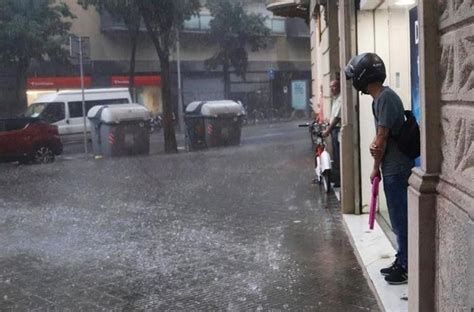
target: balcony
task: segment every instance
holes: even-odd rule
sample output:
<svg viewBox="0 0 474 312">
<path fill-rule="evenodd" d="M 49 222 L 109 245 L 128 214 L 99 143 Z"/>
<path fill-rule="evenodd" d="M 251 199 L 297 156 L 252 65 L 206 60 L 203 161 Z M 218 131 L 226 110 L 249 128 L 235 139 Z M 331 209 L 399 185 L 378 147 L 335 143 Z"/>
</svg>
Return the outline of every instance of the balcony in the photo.
<svg viewBox="0 0 474 312">
<path fill-rule="evenodd" d="M 285 17 L 297 17 L 302 18 L 306 21 L 309 17 L 309 0 L 267 0 L 267 10 L 271 11 L 275 15 Z"/>
<path fill-rule="evenodd" d="M 210 28 L 210 24 L 211 16 L 203 14 L 197 16 L 193 16 L 188 20 L 184 21 L 184 33 L 203 33 L 207 32 Z M 124 22 L 115 18 L 109 13 L 105 11 L 100 14 L 101 20 L 101 31 L 105 33 L 109 33 L 126 32 L 127 28 Z M 139 30 L 146 33 L 146 28 L 143 22 Z"/>
<path fill-rule="evenodd" d="M 184 24 L 183 33 L 200 34 L 204 34 L 208 32 L 210 28 L 210 21 L 212 20 L 212 16 L 202 12 L 200 15 L 196 15 L 185 21 Z M 123 22 L 114 18 L 107 12 L 101 12 L 101 32 L 108 33 L 127 32 L 127 28 Z M 268 17 L 265 22 L 266 26 L 271 30 L 271 36 L 286 36 L 289 29 L 287 19 L 280 17 L 274 17 L 272 18 Z M 143 22 L 139 30 L 144 32 L 147 31 Z M 290 29 L 294 30 L 294 25 Z M 291 32 L 295 34 L 295 31 Z"/>
<path fill-rule="evenodd" d="M 124 22 L 121 21 L 114 18 L 111 14 L 106 11 L 100 12 L 101 30 L 102 32 L 107 33 L 123 32 L 127 32 L 128 30 Z M 145 25 L 143 23 L 140 27 L 140 31 L 146 31 Z"/>
</svg>

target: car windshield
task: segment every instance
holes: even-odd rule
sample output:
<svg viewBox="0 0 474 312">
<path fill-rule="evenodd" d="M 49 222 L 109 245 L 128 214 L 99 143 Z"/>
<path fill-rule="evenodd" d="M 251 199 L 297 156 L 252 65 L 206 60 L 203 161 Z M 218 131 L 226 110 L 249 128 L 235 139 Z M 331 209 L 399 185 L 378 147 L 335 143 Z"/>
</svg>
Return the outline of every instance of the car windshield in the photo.
<svg viewBox="0 0 474 312">
<path fill-rule="evenodd" d="M 24 115 L 26 117 L 34 117 L 32 118 L 40 117 L 42 112 L 44 111 L 48 104 L 49 103 L 34 103 L 28 107 Z"/>
</svg>

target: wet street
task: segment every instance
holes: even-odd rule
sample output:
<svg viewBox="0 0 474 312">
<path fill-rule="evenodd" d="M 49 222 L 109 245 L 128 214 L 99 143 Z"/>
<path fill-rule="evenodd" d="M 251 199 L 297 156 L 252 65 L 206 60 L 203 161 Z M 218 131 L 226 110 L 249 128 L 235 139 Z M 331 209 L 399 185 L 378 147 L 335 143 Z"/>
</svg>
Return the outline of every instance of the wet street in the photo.
<svg viewBox="0 0 474 312">
<path fill-rule="evenodd" d="M 377 303 L 364 277 L 345 232 L 336 197 L 326 195 L 310 182 L 313 176 L 309 136 L 306 129 L 297 127 L 298 121 L 271 125 L 250 126 L 244 129 L 241 146 L 172 155 L 153 153 L 149 156 L 94 160 L 71 154 L 60 157 L 54 164 L 22 166 L 11 164 L 0 164 L 0 311 L 260 311 L 277 310 L 300 311 L 378 311 Z"/>
</svg>

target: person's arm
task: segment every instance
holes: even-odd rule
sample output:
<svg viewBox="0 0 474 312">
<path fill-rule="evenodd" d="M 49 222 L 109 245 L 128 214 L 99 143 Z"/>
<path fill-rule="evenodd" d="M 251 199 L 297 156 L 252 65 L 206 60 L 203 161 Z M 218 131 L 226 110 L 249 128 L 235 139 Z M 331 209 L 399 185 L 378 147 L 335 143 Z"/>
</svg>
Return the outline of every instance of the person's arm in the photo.
<svg viewBox="0 0 474 312">
<path fill-rule="evenodd" d="M 339 117 L 334 117 L 331 123 L 328 127 L 323 133 L 323 137 L 325 137 L 329 136 L 333 128 L 334 129 L 340 121 L 342 119 Z"/>
<path fill-rule="evenodd" d="M 374 163 L 372 172 L 370 178 L 371 182 L 376 176 L 381 177 L 380 172 L 380 167 L 385 151 L 390 132 L 390 129 L 382 126 L 377 126 L 377 133 L 374 140 L 370 146 L 370 153 L 374 159 Z"/>
</svg>

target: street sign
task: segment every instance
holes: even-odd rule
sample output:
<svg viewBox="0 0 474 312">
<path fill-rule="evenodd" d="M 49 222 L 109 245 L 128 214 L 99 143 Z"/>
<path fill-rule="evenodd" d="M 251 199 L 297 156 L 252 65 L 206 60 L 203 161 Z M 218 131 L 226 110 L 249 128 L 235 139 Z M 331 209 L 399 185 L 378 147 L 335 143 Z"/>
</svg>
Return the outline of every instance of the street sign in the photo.
<svg viewBox="0 0 474 312">
<path fill-rule="evenodd" d="M 69 39 L 69 53 L 71 63 L 75 65 L 79 65 L 80 60 L 79 60 L 81 53 L 81 46 L 82 48 L 82 60 L 83 64 L 90 64 L 91 60 L 90 59 L 90 41 L 89 37 L 84 37 L 70 36 Z"/>
</svg>

